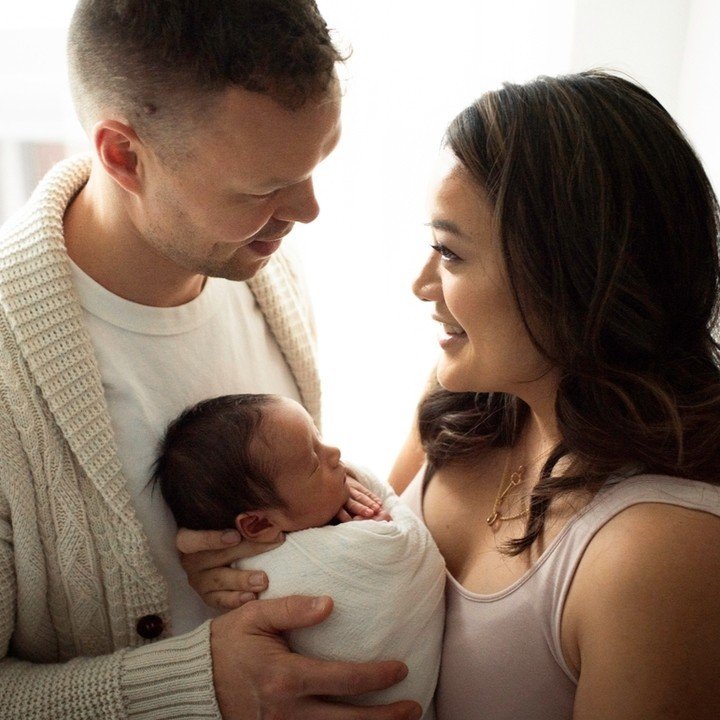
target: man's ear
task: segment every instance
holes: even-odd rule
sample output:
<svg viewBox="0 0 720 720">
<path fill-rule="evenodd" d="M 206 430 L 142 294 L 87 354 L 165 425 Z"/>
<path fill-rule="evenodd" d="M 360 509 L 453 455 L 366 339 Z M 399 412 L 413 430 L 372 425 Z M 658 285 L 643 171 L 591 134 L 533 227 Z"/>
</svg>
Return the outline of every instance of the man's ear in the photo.
<svg viewBox="0 0 720 720">
<path fill-rule="evenodd" d="M 139 174 L 138 153 L 140 141 L 132 127 L 119 121 L 111 120 L 97 122 L 93 130 L 93 139 L 98 158 L 106 171 L 123 189 L 134 194 L 138 193 L 141 186 Z"/>
<path fill-rule="evenodd" d="M 235 526 L 245 540 L 261 543 L 272 543 L 277 542 L 281 539 L 282 531 L 278 525 L 269 519 L 260 511 L 252 511 L 239 514 L 235 519 Z"/>
</svg>

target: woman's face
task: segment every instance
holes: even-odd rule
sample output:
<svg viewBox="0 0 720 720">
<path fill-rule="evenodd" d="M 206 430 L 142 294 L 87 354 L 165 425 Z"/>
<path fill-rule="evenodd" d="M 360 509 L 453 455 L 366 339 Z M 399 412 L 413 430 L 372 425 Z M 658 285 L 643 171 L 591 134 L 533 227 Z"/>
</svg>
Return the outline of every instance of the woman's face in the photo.
<svg viewBox="0 0 720 720">
<path fill-rule="evenodd" d="M 429 223 L 432 233 L 432 249 L 425 265 L 413 285 L 413 291 L 420 299 L 434 303 L 433 317 L 440 325 L 439 341 L 441 352 L 437 370 L 438 382 L 449 391 L 504 392 L 529 400 L 539 385 L 554 381 L 548 365 L 531 342 L 511 291 L 502 257 L 499 236 L 493 225 L 493 208 L 484 191 L 472 179 L 464 167 L 450 151 L 443 151 L 430 190 Z"/>
</svg>

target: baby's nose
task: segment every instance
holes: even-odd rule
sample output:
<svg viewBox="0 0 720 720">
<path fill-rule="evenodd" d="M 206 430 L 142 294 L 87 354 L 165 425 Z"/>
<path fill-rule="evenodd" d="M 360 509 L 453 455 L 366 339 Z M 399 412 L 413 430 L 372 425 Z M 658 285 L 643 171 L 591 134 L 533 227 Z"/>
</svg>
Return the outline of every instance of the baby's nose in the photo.
<svg viewBox="0 0 720 720">
<path fill-rule="evenodd" d="M 340 460 L 341 456 L 341 451 L 337 447 L 328 446 L 328 460 L 333 466 L 337 466 Z"/>
</svg>

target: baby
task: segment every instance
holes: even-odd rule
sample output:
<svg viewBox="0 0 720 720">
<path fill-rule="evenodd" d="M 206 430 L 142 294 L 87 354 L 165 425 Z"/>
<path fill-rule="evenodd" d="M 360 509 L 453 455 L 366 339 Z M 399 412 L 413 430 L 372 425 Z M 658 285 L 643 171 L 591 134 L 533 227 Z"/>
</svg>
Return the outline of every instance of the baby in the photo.
<svg viewBox="0 0 720 720">
<path fill-rule="evenodd" d="M 247 394 L 223 396 L 206 400 L 184 411 L 167 429 L 155 467 L 154 477 L 179 526 L 195 529 L 224 529 L 234 526 L 246 540 L 265 543 L 278 542 L 283 533 L 361 518 L 391 519 L 382 508 L 382 500 L 351 475 L 340 459 L 340 451 L 322 442 L 310 417 L 300 404 L 280 396 Z"/>
<path fill-rule="evenodd" d="M 223 529 L 234 526 L 250 542 L 273 543 L 285 537 L 284 544 L 236 565 L 264 570 L 270 579 L 270 588 L 261 596 L 267 598 L 296 594 L 331 595 L 335 601 L 332 615 L 320 625 L 288 633 L 288 642 L 294 650 L 314 657 L 362 662 L 392 658 L 406 662 L 410 673 L 402 683 L 384 691 L 359 696 L 357 704 L 377 704 L 412 698 L 423 706 L 425 720 L 433 719 L 432 698 L 439 666 L 444 616 L 445 563 L 425 527 L 385 484 L 343 463 L 338 449 L 323 443 L 309 415 L 299 403 L 277 395 L 230 395 L 206 400 L 182 413 L 169 427 L 162 442 L 153 477 L 180 526 L 196 529 Z"/>
</svg>

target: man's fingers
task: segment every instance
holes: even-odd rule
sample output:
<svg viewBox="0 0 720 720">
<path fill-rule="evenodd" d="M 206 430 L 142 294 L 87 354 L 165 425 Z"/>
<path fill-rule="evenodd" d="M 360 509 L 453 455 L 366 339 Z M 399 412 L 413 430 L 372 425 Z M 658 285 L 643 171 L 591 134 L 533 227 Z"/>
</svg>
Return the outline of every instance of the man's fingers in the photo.
<svg viewBox="0 0 720 720">
<path fill-rule="evenodd" d="M 242 542 L 242 537 L 238 531 L 230 529 L 221 531 L 216 531 L 190 530 L 186 528 L 180 528 L 176 536 L 176 547 L 182 553 L 187 554 L 210 550 L 222 550 L 226 549 L 230 546 L 235 546 Z"/>
<path fill-rule="evenodd" d="M 244 604 L 257 599 L 257 594 L 249 592 L 237 591 L 215 591 L 202 595 L 203 602 L 210 607 L 225 610 L 230 610 L 238 608 Z"/>
<path fill-rule="evenodd" d="M 215 568 L 226 568 L 234 561 L 243 557 L 244 548 L 243 544 L 222 550 L 211 550 L 187 554 L 181 554 L 180 559 L 182 565 L 185 571 L 189 576 L 198 573 Z"/>
<path fill-rule="evenodd" d="M 284 534 L 281 540 L 275 543 L 254 543 L 245 541 L 237 545 L 218 550 L 209 550 L 187 554 L 181 554 L 180 559 L 185 572 L 189 575 L 211 569 L 230 565 L 234 561 L 255 556 L 273 549 L 281 545 L 284 541 Z"/>
<path fill-rule="evenodd" d="M 285 535 L 282 533 L 281 538 L 278 542 L 266 543 L 268 542 L 255 542 L 245 541 L 240 545 L 235 548 L 238 553 L 235 559 L 249 558 L 267 552 L 280 546 L 284 543 Z"/>
<path fill-rule="evenodd" d="M 261 571 L 243 570 L 225 567 L 215 567 L 204 571 L 192 574 L 188 573 L 188 580 L 195 591 L 203 597 L 210 593 L 233 591 L 258 593 L 267 589 L 268 582 L 267 575 Z"/>
<path fill-rule="evenodd" d="M 355 696 L 365 693 L 388 688 L 407 677 L 407 668 L 402 662 L 386 661 L 370 663 L 354 663 L 335 661 L 325 661 L 296 655 L 299 670 L 298 675 L 304 679 L 301 694 L 313 696 Z"/>
<path fill-rule="evenodd" d="M 255 631 L 261 634 L 275 634 L 289 630 L 313 626 L 325 619 L 331 613 L 333 604 L 331 598 L 326 596 L 315 597 L 295 595 L 269 600 L 263 600 L 246 605 L 243 609 L 245 623 L 251 632 Z"/>
</svg>

